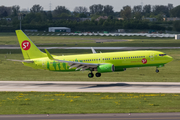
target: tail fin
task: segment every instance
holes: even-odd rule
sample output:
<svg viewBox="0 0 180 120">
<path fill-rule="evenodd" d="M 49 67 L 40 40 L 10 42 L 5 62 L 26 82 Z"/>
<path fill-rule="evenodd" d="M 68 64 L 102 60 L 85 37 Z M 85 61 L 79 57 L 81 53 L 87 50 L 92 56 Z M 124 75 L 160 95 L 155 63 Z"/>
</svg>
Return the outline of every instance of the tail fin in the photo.
<svg viewBox="0 0 180 120">
<path fill-rule="evenodd" d="M 16 34 L 21 48 L 21 50 L 23 54 L 25 60 L 28 59 L 32 59 L 44 57 L 47 57 L 47 55 L 39 50 L 36 46 L 26 35 L 22 30 L 16 30 Z"/>
</svg>

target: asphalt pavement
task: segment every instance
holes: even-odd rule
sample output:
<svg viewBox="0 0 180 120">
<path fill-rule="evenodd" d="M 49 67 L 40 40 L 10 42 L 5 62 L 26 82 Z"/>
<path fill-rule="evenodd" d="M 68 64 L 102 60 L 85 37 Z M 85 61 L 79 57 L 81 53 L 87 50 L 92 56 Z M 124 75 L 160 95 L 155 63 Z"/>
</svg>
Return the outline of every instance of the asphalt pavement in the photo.
<svg viewBox="0 0 180 120">
<path fill-rule="evenodd" d="M 54 114 L 50 115 L 46 114 L 42 115 L 0 115 L 0 120 L 180 120 L 180 113 L 126 113 L 124 114 Z"/>
<path fill-rule="evenodd" d="M 48 81 L 0 81 L 0 91 L 8 91 L 27 92 L 31 91 L 42 92 L 94 92 L 117 93 L 121 92 L 126 93 L 180 93 L 180 83 L 178 82 L 81 82 L 73 82 L 67 81 L 69 82 Z"/>
</svg>

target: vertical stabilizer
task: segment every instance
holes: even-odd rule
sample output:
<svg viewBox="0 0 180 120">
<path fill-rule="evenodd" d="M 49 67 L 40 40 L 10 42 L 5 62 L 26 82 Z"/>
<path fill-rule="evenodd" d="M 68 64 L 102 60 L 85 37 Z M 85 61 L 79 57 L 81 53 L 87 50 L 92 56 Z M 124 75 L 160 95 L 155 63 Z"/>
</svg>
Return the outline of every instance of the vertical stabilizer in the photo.
<svg viewBox="0 0 180 120">
<path fill-rule="evenodd" d="M 47 55 L 38 49 L 36 45 L 30 40 L 22 30 L 16 30 L 16 34 L 21 48 L 22 54 L 23 52 L 24 59 L 32 59 L 44 57 L 47 57 Z"/>
</svg>

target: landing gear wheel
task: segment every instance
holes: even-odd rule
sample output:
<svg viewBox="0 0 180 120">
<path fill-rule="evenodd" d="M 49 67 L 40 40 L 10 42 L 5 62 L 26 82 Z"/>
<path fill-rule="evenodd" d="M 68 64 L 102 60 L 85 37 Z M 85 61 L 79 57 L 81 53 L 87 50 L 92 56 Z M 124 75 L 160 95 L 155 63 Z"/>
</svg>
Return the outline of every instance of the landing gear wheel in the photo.
<svg viewBox="0 0 180 120">
<path fill-rule="evenodd" d="M 156 69 L 156 73 L 159 73 L 159 71 L 160 70 Z"/>
<path fill-rule="evenodd" d="M 96 75 L 95 73 L 96 77 L 101 77 L 101 73 L 96 73 Z"/>
<path fill-rule="evenodd" d="M 88 76 L 89 78 L 93 78 L 94 76 L 94 74 L 93 73 L 89 73 Z"/>
</svg>

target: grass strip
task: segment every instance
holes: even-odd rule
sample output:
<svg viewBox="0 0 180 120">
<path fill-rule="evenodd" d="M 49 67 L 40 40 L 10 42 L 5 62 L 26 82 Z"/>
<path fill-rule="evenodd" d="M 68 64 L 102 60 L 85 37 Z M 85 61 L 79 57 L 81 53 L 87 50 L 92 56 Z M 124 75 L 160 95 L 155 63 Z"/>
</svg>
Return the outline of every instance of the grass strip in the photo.
<svg viewBox="0 0 180 120">
<path fill-rule="evenodd" d="M 32 41 L 38 46 L 59 47 L 65 46 L 70 47 L 75 47 L 73 46 L 80 47 L 179 47 L 180 43 L 180 41 L 172 38 L 158 38 L 138 37 L 126 37 L 121 36 L 111 37 L 93 36 L 29 36 Z M 14 45 L 19 46 L 19 44 L 16 36 L 1 36 L 0 34 L 0 45 Z M 127 40 L 125 41 L 118 41 L 120 40 Z"/>
<path fill-rule="evenodd" d="M 143 113 L 166 112 L 180 112 L 180 94 L 149 94 L 117 93 L 67 93 L 55 92 L 56 93 L 47 92 L 0 92 L 0 114 L 74 114 L 97 113 Z"/>
</svg>

